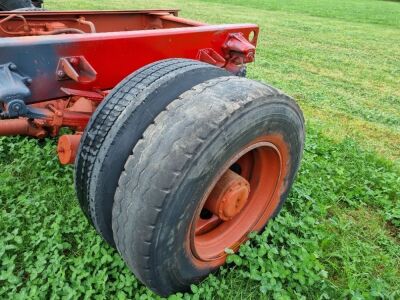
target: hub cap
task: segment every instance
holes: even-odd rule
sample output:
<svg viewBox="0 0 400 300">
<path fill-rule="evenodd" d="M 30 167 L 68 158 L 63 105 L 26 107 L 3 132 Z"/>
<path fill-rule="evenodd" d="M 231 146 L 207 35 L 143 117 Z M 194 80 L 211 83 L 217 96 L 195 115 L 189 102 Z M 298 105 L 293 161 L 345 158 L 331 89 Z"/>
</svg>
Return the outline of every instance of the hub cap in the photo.
<svg viewBox="0 0 400 300">
<path fill-rule="evenodd" d="M 205 203 L 205 208 L 214 214 L 218 216 L 221 220 L 226 221 L 230 220 L 242 210 L 247 202 L 250 191 L 250 183 L 244 178 L 233 171 L 227 170 L 219 180 Z"/>
</svg>

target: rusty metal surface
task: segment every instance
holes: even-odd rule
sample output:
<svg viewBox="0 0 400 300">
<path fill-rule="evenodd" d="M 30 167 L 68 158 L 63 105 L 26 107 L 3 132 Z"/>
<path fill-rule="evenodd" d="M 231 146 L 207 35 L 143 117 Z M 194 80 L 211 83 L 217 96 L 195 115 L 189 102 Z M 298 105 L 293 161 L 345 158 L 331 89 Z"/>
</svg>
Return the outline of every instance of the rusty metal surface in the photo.
<svg viewBox="0 0 400 300">
<path fill-rule="evenodd" d="M 71 164 L 73 164 L 75 160 L 78 150 L 79 145 L 82 135 L 82 133 L 76 133 L 78 134 L 70 135 L 62 135 L 59 139 L 57 149 L 57 151 L 60 163 L 64 165 Z"/>
<path fill-rule="evenodd" d="M 100 32 L 109 32 L 128 31 L 163 28 L 172 28 L 186 26 L 198 26 L 200 23 L 176 17 L 177 12 L 173 10 L 143 11 L 90 12 L 82 12 L 78 11 L 70 12 L 15 12 L 4 14 L 0 14 L 0 37 L 5 37 L 23 35 L 35 35 L 58 28 L 71 28 L 88 33 Z M 28 26 L 32 28 L 32 32 L 28 32 L 24 27 Z M 170 16 L 164 20 L 163 17 Z"/>
<path fill-rule="evenodd" d="M 116 16 L 135 14 L 163 13 L 170 13 L 178 17 L 179 9 L 170 9 L 164 8 L 166 9 L 158 9 L 136 10 L 82 10 L 60 11 L 55 10 L 51 11 L 17 11 L 18 14 L 37 16 L 55 16 L 58 18 L 65 16 L 78 15 L 76 14 L 87 16 L 103 16 L 118 15 Z M 0 11 L 0 16 L 6 16 L 10 14 L 10 12 L 4 11 Z M 12 13 L 16 13 L 13 10 Z"/>
<path fill-rule="evenodd" d="M 25 118 L 20 118 L 22 119 L 0 120 L 0 136 L 11 136 L 18 135 L 29 136 L 37 138 L 42 138 L 48 135 L 45 129 L 39 126 L 37 126 L 31 121 Z"/>
</svg>

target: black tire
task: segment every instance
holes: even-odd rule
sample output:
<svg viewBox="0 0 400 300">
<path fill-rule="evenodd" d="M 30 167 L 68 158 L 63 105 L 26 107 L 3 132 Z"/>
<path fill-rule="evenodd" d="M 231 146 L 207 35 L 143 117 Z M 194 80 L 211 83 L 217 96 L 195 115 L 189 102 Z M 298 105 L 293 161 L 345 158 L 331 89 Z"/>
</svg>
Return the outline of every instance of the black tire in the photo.
<svg viewBox="0 0 400 300">
<path fill-rule="evenodd" d="M 278 205 L 271 215 L 275 216 L 285 200 L 296 175 L 301 160 L 304 144 L 304 121 L 300 108 L 292 99 L 272 87 L 247 79 L 235 77 L 225 77 L 211 80 L 196 86 L 171 103 L 155 120 L 154 124 L 148 127 L 140 141 L 136 144 L 121 176 L 115 198 L 113 210 L 113 224 L 114 238 L 118 249 L 127 264 L 137 277 L 152 290 L 164 296 L 180 291 L 188 290 L 191 284 L 199 281 L 223 263 L 224 259 L 216 264 L 200 261 L 194 257 L 187 240 L 193 220 L 199 205 L 211 183 L 230 157 L 235 157 L 235 153 L 245 145 L 267 134 L 275 134 L 281 136 L 288 150 L 286 165 L 287 172 L 281 187 L 281 193 L 277 192 Z M 263 223 L 260 230 L 267 224 Z"/>
<path fill-rule="evenodd" d="M 33 7 L 27 7 L 13 10 L 16 11 L 24 12 L 35 11 L 47 11 L 46 9 L 42 8 L 40 8 L 32 6 Z"/>
<path fill-rule="evenodd" d="M 33 7 L 33 5 L 31 1 L 29 0 L 0 0 L 0 11 L 11 11 L 17 9 L 29 7 Z"/>
<path fill-rule="evenodd" d="M 118 181 L 124 165 L 136 142 L 141 138 L 144 131 L 153 121 L 156 116 L 173 100 L 185 91 L 200 83 L 212 78 L 230 75 L 225 70 L 197 61 L 185 59 L 169 59 L 151 64 L 133 73 L 120 83 L 99 106 L 85 130 L 77 157 L 75 172 L 75 182 L 78 199 L 83 210 L 96 229 L 111 246 L 115 246 L 111 224 L 113 200 Z"/>
<path fill-rule="evenodd" d="M 36 7 L 38 8 L 42 8 L 43 2 L 43 0 L 32 0 L 32 4 Z"/>
</svg>

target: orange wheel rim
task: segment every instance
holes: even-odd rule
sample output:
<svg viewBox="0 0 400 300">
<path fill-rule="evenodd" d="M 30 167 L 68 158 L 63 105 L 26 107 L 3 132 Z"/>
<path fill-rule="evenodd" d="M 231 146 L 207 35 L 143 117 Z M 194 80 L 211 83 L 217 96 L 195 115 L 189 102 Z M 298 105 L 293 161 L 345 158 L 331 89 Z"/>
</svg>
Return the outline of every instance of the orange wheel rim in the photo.
<svg viewBox="0 0 400 300">
<path fill-rule="evenodd" d="M 192 253 L 199 260 L 205 262 L 213 262 L 217 265 L 222 264 L 226 256 L 225 249 L 229 248 L 236 251 L 245 240 L 250 232 L 261 230 L 280 204 L 280 191 L 286 171 L 286 165 L 287 151 L 281 138 L 274 136 L 266 136 L 255 141 L 245 147 L 228 162 L 220 173 L 215 179 L 203 199 L 196 215 L 192 223 L 190 242 Z"/>
</svg>

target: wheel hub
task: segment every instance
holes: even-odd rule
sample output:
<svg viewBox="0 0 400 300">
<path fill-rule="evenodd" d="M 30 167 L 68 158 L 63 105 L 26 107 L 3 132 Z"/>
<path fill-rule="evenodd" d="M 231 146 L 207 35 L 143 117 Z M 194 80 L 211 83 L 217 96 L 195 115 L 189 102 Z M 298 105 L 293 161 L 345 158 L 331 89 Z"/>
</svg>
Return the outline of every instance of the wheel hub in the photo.
<svg viewBox="0 0 400 300">
<path fill-rule="evenodd" d="M 205 207 L 207 209 L 217 216 L 222 220 L 226 221 L 230 220 L 242 211 L 246 204 L 250 193 L 250 183 L 244 178 L 231 170 L 227 170 L 217 183 L 206 202 Z"/>
</svg>

